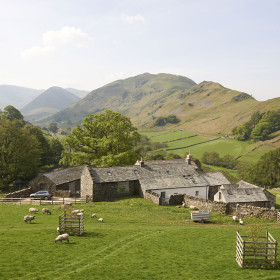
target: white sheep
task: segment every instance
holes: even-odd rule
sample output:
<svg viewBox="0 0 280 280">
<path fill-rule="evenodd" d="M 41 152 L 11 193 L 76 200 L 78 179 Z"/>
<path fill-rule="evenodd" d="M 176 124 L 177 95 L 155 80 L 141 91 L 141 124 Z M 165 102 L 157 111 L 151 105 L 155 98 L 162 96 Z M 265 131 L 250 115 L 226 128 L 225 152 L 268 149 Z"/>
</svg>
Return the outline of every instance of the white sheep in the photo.
<svg viewBox="0 0 280 280">
<path fill-rule="evenodd" d="M 42 209 L 43 214 L 48 213 L 51 215 L 51 211 L 49 209 L 45 208 Z"/>
<path fill-rule="evenodd" d="M 80 212 L 75 215 L 77 216 L 83 216 L 85 214 L 82 212 Z"/>
<path fill-rule="evenodd" d="M 35 213 L 39 211 L 38 209 L 34 208 L 29 208 L 29 212 L 31 213 L 35 212 Z"/>
<path fill-rule="evenodd" d="M 74 210 L 70 213 L 73 215 L 77 215 L 79 213 L 84 213 L 84 210 L 82 209 L 80 210 Z"/>
<path fill-rule="evenodd" d="M 240 225 L 244 225 L 244 221 L 240 219 L 239 218 L 239 223 Z"/>
<path fill-rule="evenodd" d="M 103 218 L 99 218 L 98 221 L 99 222 L 103 222 Z"/>
<path fill-rule="evenodd" d="M 56 244 L 57 241 L 61 241 L 62 244 L 62 240 L 67 240 L 68 244 L 69 242 L 69 234 L 65 233 L 66 234 L 59 235 L 56 237 L 55 242 Z"/>
<path fill-rule="evenodd" d="M 96 213 L 95 213 L 91 215 L 91 218 L 96 218 L 97 217 Z"/>
<path fill-rule="evenodd" d="M 237 216 L 232 216 L 232 219 L 235 221 L 237 221 Z"/>
<path fill-rule="evenodd" d="M 57 227 L 57 233 L 60 233 L 60 229 L 61 228 Z"/>
<path fill-rule="evenodd" d="M 28 222 L 28 220 L 31 224 L 31 220 L 32 220 L 36 218 L 36 216 L 32 216 L 28 215 L 26 216 L 24 216 L 24 222 Z"/>
</svg>

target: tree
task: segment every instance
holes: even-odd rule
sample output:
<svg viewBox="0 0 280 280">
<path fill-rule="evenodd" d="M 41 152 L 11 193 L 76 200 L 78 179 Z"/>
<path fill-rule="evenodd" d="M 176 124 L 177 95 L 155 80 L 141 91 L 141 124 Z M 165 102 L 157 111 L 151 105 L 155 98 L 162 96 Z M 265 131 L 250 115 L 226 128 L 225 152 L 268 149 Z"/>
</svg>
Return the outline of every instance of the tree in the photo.
<svg viewBox="0 0 280 280">
<path fill-rule="evenodd" d="M 86 116 L 81 125 L 76 127 L 69 136 L 66 137 L 65 142 L 66 150 L 62 153 L 63 157 L 60 163 L 72 166 L 82 164 L 86 164 L 100 167 L 118 165 L 128 165 L 133 163 L 139 158 L 139 151 L 136 147 L 140 140 L 140 136 L 136 129 L 128 118 L 119 113 L 114 112 L 110 110 L 105 110 L 105 112 Z"/>
<path fill-rule="evenodd" d="M 51 163 L 58 165 L 61 158 L 61 155 L 64 149 L 63 145 L 61 143 L 58 139 L 51 139 L 49 143 L 50 147 L 51 155 Z"/>
<path fill-rule="evenodd" d="M 16 124 L 10 121 L 5 121 L 1 120 L 0 123 L 0 187 L 2 188 L 8 185 L 17 179 L 27 179 L 37 174 L 39 164 L 40 160 L 40 150 L 38 141 L 35 136 L 28 134 L 27 131 L 20 127 L 16 126 Z"/>
<path fill-rule="evenodd" d="M 9 105 L 5 107 L 3 112 L 0 111 L 0 121 L 1 119 L 4 120 L 13 121 L 17 126 L 22 127 L 25 125 L 24 119 L 23 116 L 19 110 L 18 110 L 14 107 L 10 105 Z"/>
<path fill-rule="evenodd" d="M 58 130 L 57 123 L 50 123 L 48 128 L 49 130 L 50 131 L 54 133 L 56 133 Z"/>
</svg>

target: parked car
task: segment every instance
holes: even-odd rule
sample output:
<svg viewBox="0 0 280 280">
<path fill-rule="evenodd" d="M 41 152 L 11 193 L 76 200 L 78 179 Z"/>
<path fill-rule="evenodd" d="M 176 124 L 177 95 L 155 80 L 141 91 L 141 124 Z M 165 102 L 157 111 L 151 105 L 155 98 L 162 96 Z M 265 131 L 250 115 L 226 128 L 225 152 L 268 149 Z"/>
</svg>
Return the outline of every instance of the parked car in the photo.
<svg viewBox="0 0 280 280">
<path fill-rule="evenodd" d="M 53 194 L 49 191 L 38 191 L 38 192 L 31 194 L 30 193 L 30 198 L 33 199 L 43 199 L 47 200 L 52 198 L 53 196 Z"/>
</svg>

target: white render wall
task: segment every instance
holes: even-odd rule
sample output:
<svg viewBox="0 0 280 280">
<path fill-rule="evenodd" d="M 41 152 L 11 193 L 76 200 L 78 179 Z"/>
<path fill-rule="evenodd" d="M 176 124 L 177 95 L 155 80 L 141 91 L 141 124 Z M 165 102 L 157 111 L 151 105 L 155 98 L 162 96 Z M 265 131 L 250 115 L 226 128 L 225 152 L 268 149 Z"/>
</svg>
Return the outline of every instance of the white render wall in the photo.
<svg viewBox="0 0 280 280">
<path fill-rule="evenodd" d="M 202 187 L 193 187 L 183 188 L 179 188 L 173 189 L 175 188 L 169 189 L 154 189 L 152 190 L 153 192 L 159 194 L 157 195 L 161 195 L 162 192 L 165 192 L 165 196 L 167 199 L 169 195 L 180 194 L 184 194 L 190 196 L 196 197 L 197 198 L 201 198 L 207 200 L 208 198 L 208 186 L 204 186 Z"/>
</svg>

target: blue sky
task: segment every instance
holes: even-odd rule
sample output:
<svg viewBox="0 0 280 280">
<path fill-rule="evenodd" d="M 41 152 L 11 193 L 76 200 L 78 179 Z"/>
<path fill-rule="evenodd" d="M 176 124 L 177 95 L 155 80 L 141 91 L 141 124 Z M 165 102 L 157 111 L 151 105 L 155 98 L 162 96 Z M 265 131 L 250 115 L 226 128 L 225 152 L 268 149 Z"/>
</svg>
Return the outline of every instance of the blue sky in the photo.
<svg viewBox="0 0 280 280">
<path fill-rule="evenodd" d="M 0 0 L 0 83 L 42 89 L 46 89 L 52 86 L 73 87 L 78 89 L 93 90 L 115 80 L 125 78 L 146 72 L 153 73 L 168 73 L 186 76 L 198 83 L 205 80 L 217 82 L 229 88 L 249 93 L 259 100 L 280 97 L 278 82 L 280 71 L 280 1 L 276 0 L 146 0 L 107 0 Z"/>
</svg>

